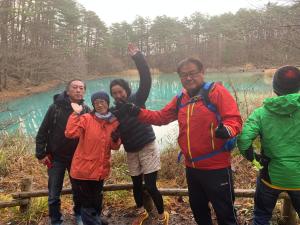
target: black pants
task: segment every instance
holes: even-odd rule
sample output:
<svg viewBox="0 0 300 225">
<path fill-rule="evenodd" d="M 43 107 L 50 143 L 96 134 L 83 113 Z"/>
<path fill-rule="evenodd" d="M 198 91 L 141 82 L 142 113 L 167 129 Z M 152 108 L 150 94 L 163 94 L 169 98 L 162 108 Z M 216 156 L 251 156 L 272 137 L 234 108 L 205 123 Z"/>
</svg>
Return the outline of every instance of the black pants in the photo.
<svg viewBox="0 0 300 225">
<path fill-rule="evenodd" d="M 81 204 L 81 215 L 83 222 L 84 225 L 100 225 L 102 224 L 100 218 L 100 216 L 102 208 L 102 202 L 103 194 L 102 196 L 103 184 L 103 180 L 98 181 L 88 180 L 80 180 L 74 179 L 74 190 L 77 194 L 79 197 Z"/>
<path fill-rule="evenodd" d="M 164 212 L 164 208 L 162 196 L 158 190 L 156 185 L 157 175 L 158 171 L 148 174 L 142 174 L 138 176 L 133 176 L 131 177 L 133 182 L 133 191 L 134 197 L 137 207 L 142 207 L 143 205 L 143 178 L 144 176 L 145 183 L 145 187 L 148 192 L 150 195 L 156 207 L 159 214 L 161 214 Z"/>
<path fill-rule="evenodd" d="M 61 202 L 60 197 L 63 185 L 64 177 L 66 170 L 68 171 L 68 174 L 70 174 L 70 162 L 62 162 L 54 160 L 52 163 L 52 168 L 48 169 L 48 191 L 49 189 L 48 200 L 49 214 L 51 222 L 51 224 L 59 224 L 63 222 L 62 220 L 61 207 Z M 80 215 L 80 201 L 78 196 L 74 191 L 74 183 L 72 178 L 70 177 L 71 184 L 72 186 L 73 198 L 74 206 L 73 210 L 75 215 Z"/>
<path fill-rule="evenodd" d="M 272 213 L 275 207 L 278 198 L 280 193 L 284 191 L 275 189 L 269 187 L 262 182 L 260 178 L 257 178 L 257 183 L 254 201 L 255 202 L 254 209 L 254 218 L 253 225 L 269 225 L 272 215 Z M 300 215 L 300 191 L 286 191 L 288 194 L 291 200 L 292 204 L 296 211 L 299 217 Z"/>
<path fill-rule="evenodd" d="M 234 205 L 234 193 L 231 168 L 212 170 L 202 170 L 186 167 L 186 176 L 188 185 L 189 197 L 190 205 L 193 212 L 194 217 L 198 225 L 212 225 L 211 214 L 208 204 L 210 201 L 215 211 L 219 225 L 238 225 Z"/>
</svg>

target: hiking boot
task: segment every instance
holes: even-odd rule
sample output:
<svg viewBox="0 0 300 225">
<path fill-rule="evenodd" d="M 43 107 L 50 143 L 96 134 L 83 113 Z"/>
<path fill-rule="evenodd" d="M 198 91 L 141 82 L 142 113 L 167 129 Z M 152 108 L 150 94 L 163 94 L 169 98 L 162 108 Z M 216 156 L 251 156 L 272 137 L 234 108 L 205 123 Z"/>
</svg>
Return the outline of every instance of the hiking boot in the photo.
<svg viewBox="0 0 300 225">
<path fill-rule="evenodd" d="M 135 218 L 132 224 L 133 225 L 142 225 L 143 223 L 149 216 L 148 212 L 145 210 L 141 212 L 140 212 L 137 217 L 138 218 Z"/>
<path fill-rule="evenodd" d="M 156 224 L 161 225 L 168 225 L 169 223 L 169 217 L 170 217 L 169 213 L 165 211 L 164 214 L 164 219 L 158 219 L 158 223 Z"/>
</svg>

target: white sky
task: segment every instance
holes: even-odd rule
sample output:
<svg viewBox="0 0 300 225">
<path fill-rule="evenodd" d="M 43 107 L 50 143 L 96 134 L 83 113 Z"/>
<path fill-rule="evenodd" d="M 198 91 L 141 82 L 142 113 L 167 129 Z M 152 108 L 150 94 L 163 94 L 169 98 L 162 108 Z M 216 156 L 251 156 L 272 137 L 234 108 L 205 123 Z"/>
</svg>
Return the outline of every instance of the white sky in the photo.
<svg viewBox="0 0 300 225">
<path fill-rule="evenodd" d="M 157 16 L 166 15 L 172 17 L 177 17 L 181 19 L 186 16 L 190 16 L 194 12 L 198 11 L 204 14 L 212 15 L 216 15 L 228 12 L 232 12 L 234 13 L 241 8 L 248 8 L 257 9 L 262 7 L 269 2 L 278 2 L 278 4 L 287 4 L 288 0 L 216 0 L 147 0 L 149 1 L 141 0 L 76 0 L 88 10 L 94 11 L 106 25 L 111 25 L 112 23 L 126 21 L 129 23 L 133 22 L 137 15 L 153 19 Z"/>
</svg>

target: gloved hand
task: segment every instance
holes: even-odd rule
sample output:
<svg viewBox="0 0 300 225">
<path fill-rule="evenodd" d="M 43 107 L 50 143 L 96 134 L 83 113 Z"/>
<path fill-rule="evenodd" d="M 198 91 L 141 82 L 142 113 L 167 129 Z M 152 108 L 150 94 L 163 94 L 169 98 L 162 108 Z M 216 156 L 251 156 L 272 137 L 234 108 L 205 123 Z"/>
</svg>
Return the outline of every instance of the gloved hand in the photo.
<svg viewBox="0 0 300 225">
<path fill-rule="evenodd" d="M 116 130 L 111 133 L 111 137 L 113 141 L 113 142 L 117 142 L 120 137 L 120 133 L 118 129 Z"/>
<path fill-rule="evenodd" d="M 125 117 L 129 112 L 129 107 L 125 105 L 128 103 L 124 101 L 119 101 L 114 104 L 116 105 L 111 112 L 119 119 Z"/>
<path fill-rule="evenodd" d="M 258 171 L 264 168 L 264 164 L 262 163 L 262 159 L 263 157 L 259 154 L 257 154 L 254 150 L 252 144 L 246 151 L 245 158 L 246 156 L 246 159 L 250 161 L 254 167 L 255 170 Z"/>
<path fill-rule="evenodd" d="M 255 154 L 254 151 L 252 144 L 246 151 L 245 154 L 246 152 L 245 157 L 246 159 L 251 162 L 255 159 L 254 154 Z"/>
<path fill-rule="evenodd" d="M 140 107 L 132 103 L 127 103 L 128 106 L 128 104 L 131 105 L 126 107 L 129 107 L 130 111 L 129 109 L 129 114 L 132 116 L 137 117 L 139 114 L 141 110 Z"/>
<path fill-rule="evenodd" d="M 252 165 L 253 165 L 255 170 L 258 171 L 264 168 L 263 164 L 262 166 L 260 162 L 255 159 L 252 161 Z"/>
<path fill-rule="evenodd" d="M 114 113 L 118 119 L 118 116 L 123 115 L 129 114 L 130 116 L 134 116 L 134 117 L 138 116 L 138 115 L 140 111 L 140 107 L 134 104 L 129 102 L 123 103 L 122 104 L 121 102 L 116 104 L 116 111 L 115 109 Z"/>
<path fill-rule="evenodd" d="M 224 123 L 220 123 L 218 127 L 216 128 L 215 132 L 215 136 L 216 138 L 227 139 L 231 137 L 229 132 L 223 124 Z"/>
</svg>

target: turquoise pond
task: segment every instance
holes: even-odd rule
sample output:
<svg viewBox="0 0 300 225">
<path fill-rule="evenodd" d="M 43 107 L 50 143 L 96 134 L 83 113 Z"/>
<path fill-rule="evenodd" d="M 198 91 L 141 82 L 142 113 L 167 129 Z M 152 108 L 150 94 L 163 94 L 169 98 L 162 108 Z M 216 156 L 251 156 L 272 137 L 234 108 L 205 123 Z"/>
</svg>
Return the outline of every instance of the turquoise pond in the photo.
<svg viewBox="0 0 300 225">
<path fill-rule="evenodd" d="M 53 101 L 53 95 L 62 92 L 65 86 L 60 86 L 52 90 L 8 102 L 7 105 L 9 111 L 0 113 L 0 120 L 5 121 L 10 119 L 17 120 L 18 124 L 10 127 L 8 130 L 9 133 L 13 132 L 17 129 L 21 129 L 25 133 L 34 137 L 49 106 Z M 231 86 L 233 85 L 236 91 L 239 92 L 244 91 L 257 93 L 270 92 L 271 90 L 270 80 L 266 80 L 260 73 L 208 73 L 206 76 L 206 80 L 211 81 L 222 81 L 225 86 L 231 91 Z M 148 99 L 146 103 L 147 108 L 155 110 L 160 109 L 171 100 L 173 96 L 180 92 L 181 88 L 180 80 L 176 74 L 163 74 L 153 76 L 152 88 Z M 101 90 L 109 91 L 109 85 L 110 81 L 121 76 L 115 75 L 107 76 L 100 79 L 87 81 L 87 89 L 85 97 L 86 103 L 91 106 L 90 101 L 90 97 L 92 93 Z M 177 129 L 177 122 L 173 122 L 172 124 L 161 127 L 154 127 L 158 141 L 165 145 L 168 143 L 174 143 L 178 132 Z M 139 81 L 138 77 L 134 77 L 121 77 L 128 80 L 133 90 L 138 88 Z"/>
</svg>

